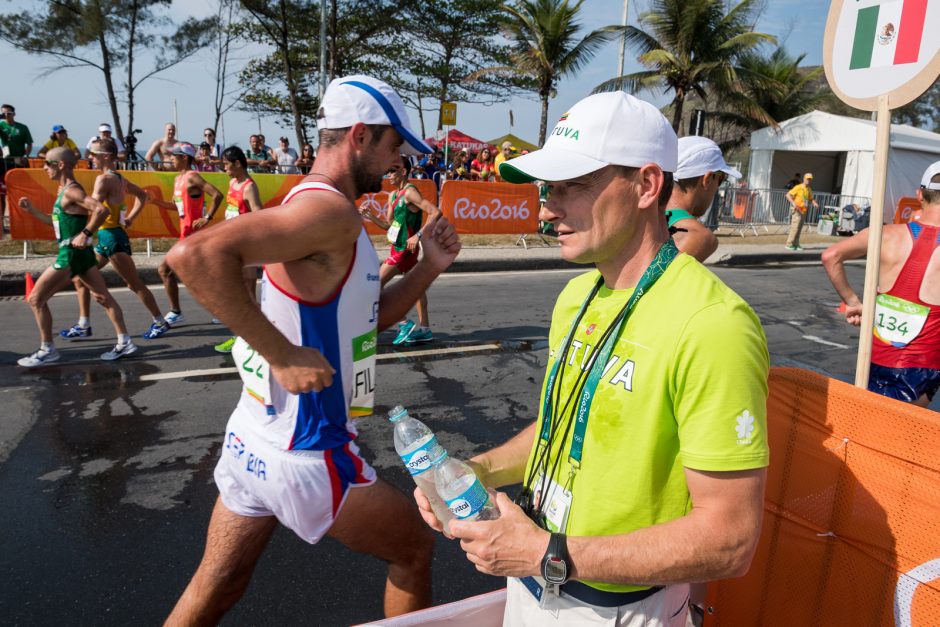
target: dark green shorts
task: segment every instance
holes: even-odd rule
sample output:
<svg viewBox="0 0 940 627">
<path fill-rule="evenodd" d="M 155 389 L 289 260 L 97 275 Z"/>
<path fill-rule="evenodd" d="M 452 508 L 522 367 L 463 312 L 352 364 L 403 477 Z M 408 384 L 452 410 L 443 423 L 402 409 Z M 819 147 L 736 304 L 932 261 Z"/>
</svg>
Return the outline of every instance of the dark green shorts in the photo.
<svg viewBox="0 0 940 627">
<path fill-rule="evenodd" d="M 58 270 L 68 269 L 72 277 L 81 275 L 97 265 L 97 258 L 93 250 L 89 248 L 79 249 L 68 246 L 66 247 L 61 247 L 53 267 Z"/>
<path fill-rule="evenodd" d="M 107 229 L 99 229 L 97 233 L 98 242 L 94 248 L 95 252 L 107 258 L 111 257 L 117 253 L 123 253 L 131 255 L 132 251 L 128 235 L 123 228 L 118 227 Z"/>
</svg>

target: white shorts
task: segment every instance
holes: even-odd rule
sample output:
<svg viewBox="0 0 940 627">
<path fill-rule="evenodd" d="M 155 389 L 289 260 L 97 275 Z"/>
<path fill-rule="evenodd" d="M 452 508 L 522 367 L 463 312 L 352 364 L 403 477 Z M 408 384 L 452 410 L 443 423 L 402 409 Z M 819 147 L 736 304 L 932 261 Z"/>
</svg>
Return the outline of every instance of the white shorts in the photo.
<svg viewBox="0 0 940 627">
<path fill-rule="evenodd" d="M 326 451 L 285 451 L 274 447 L 257 434 L 259 428 L 253 424 L 252 418 L 236 408 L 228 422 L 220 458 L 213 474 L 225 508 L 239 515 L 250 517 L 274 516 L 304 540 L 312 544 L 318 542 L 332 525 L 350 488 L 372 485 L 376 480 L 376 472 L 359 454 L 359 448 L 352 442 Z M 354 425 L 350 422 L 347 427 L 351 433 L 356 433 Z"/>
<path fill-rule="evenodd" d="M 685 627 L 687 623 L 690 585 L 684 584 L 667 586 L 646 598 L 630 604 L 617 607 L 601 607 L 587 604 L 564 594 L 558 595 L 550 593 L 543 609 L 526 587 L 517 578 L 507 578 L 507 595 L 503 627 L 594 626 L 617 627 Z"/>
</svg>

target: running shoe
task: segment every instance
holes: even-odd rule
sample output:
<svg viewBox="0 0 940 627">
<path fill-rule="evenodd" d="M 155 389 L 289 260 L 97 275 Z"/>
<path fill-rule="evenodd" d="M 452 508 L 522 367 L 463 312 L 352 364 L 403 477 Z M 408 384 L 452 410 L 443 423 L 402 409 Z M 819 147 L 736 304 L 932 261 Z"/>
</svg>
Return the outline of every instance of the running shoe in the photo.
<svg viewBox="0 0 940 627">
<path fill-rule="evenodd" d="M 433 333 L 429 327 L 417 327 L 407 337 L 405 341 L 406 344 L 413 344 L 433 341 Z"/>
<path fill-rule="evenodd" d="M 786 245 L 785 247 L 787 250 L 794 251 L 798 250 L 799 249 L 795 246 L 791 245 Z"/>
<path fill-rule="evenodd" d="M 211 324 L 217 325 L 222 324 L 220 320 L 216 318 L 213 317 L 211 320 Z"/>
<path fill-rule="evenodd" d="M 116 344 L 112 350 L 101 354 L 101 359 L 107 361 L 113 361 L 132 354 L 138 350 L 131 340 L 125 344 Z"/>
<path fill-rule="evenodd" d="M 170 326 L 168 322 L 153 322 L 150 328 L 141 335 L 145 339 L 155 339 L 160 337 L 168 331 L 170 330 Z"/>
<path fill-rule="evenodd" d="M 236 340 L 234 336 L 229 339 L 215 346 L 214 349 L 216 352 L 223 353 L 227 354 L 232 352 L 233 347 Z"/>
<path fill-rule="evenodd" d="M 48 350 L 41 348 L 28 357 L 24 357 L 18 360 L 18 365 L 28 368 L 33 368 L 56 361 L 60 358 L 60 354 L 53 345 Z"/>
<path fill-rule="evenodd" d="M 92 327 L 82 327 L 76 324 L 69 329 L 60 331 L 60 336 L 67 339 L 87 338 L 92 336 Z"/>
<path fill-rule="evenodd" d="M 405 320 L 404 322 L 399 324 L 399 332 L 396 338 L 392 343 L 394 345 L 399 345 L 405 342 L 410 334 L 415 328 L 415 323 L 410 320 Z"/>
<path fill-rule="evenodd" d="M 184 315 L 180 312 L 169 311 L 164 317 L 165 321 L 171 326 L 181 322 L 185 319 Z"/>
</svg>

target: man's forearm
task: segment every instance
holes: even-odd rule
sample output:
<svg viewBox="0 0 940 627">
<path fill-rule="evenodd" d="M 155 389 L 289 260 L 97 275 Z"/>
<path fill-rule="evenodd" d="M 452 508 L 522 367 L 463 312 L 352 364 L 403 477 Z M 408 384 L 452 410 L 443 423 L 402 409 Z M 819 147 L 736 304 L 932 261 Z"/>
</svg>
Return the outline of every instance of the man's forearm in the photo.
<svg viewBox="0 0 940 627">
<path fill-rule="evenodd" d="M 440 273 L 434 270 L 423 260 L 401 279 L 384 288 L 381 293 L 380 300 L 378 328 L 380 332 L 403 318 L 420 297 L 430 286 Z"/>
<path fill-rule="evenodd" d="M 502 445 L 485 453 L 473 457 L 470 461 L 483 471 L 481 479 L 486 486 L 492 488 L 497 488 L 522 482 L 524 472 L 528 457 L 536 437 L 536 422 L 533 422 L 525 429 Z"/>
</svg>

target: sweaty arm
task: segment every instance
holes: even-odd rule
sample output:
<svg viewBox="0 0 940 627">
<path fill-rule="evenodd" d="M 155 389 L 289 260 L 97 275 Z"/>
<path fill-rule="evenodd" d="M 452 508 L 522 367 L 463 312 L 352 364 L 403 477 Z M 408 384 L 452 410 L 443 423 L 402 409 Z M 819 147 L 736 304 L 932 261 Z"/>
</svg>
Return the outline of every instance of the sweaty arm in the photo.
<svg viewBox="0 0 940 627">
<path fill-rule="evenodd" d="M 869 229 L 866 228 L 850 238 L 833 245 L 826 249 L 822 254 L 822 262 L 830 281 L 846 306 L 845 316 L 848 323 L 858 327 L 861 323 L 862 302 L 851 286 L 845 273 L 844 261 L 866 257 L 868 246 Z"/>
<path fill-rule="evenodd" d="M 714 233 L 697 220 L 693 218 L 685 218 L 675 222 L 674 227 L 687 230 L 674 233 L 673 238 L 679 250 L 694 257 L 702 263 L 717 250 L 718 240 Z"/>
<path fill-rule="evenodd" d="M 332 192 L 313 192 L 300 195 L 285 205 L 243 215 L 238 220 L 228 220 L 208 230 L 199 231 L 174 246 L 167 255 L 167 262 L 184 282 L 197 300 L 231 329 L 233 333 L 242 337 L 271 364 L 271 372 L 287 391 L 294 394 L 312 390 L 318 391 L 332 383 L 332 368 L 317 350 L 293 345 L 267 319 L 243 288 L 242 267 L 290 262 L 304 259 L 316 253 L 349 250 L 363 228 L 348 200 Z"/>
<path fill-rule="evenodd" d="M 199 175 L 191 172 L 189 176 L 187 191 L 189 194 L 193 189 L 198 190 L 207 195 L 211 198 L 212 204 L 210 208 L 205 216 L 193 222 L 193 228 L 197 230 L 205 226 L 213 217 L 217 211 L 223 200 L 223 194 L 216 188 Z"/>
<path fill-rule="evenodd" d="M 422 229 L 421 241 L 424 253 L 417 265 L 401 279 L 388 284 L 381 292 L 378 327 L 380 331 L 389 327 L 402 318 L 437 277 L 443 271 L 453 262 L 461 248 L 460 240 L 453 225 L 440 213 L 426 222 Z"/>
<path fill-rule="evenodd" d="M 145 155 L 145 161 L 152 163 L 155 156 L 161 153 L 161 151 L 163 144 L 163 139 L 157 139 L 150 147 Z"/>
</svg>

